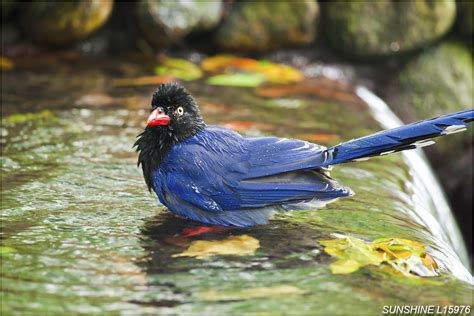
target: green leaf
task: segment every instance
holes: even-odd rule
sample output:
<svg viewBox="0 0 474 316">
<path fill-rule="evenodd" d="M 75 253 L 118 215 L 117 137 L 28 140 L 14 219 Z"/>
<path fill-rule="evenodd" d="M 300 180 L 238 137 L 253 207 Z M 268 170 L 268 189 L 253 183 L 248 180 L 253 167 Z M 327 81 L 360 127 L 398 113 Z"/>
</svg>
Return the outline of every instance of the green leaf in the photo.
<svg viewBox="0 0 474 316">
<path fill-rule="evenodd" d="M 18 251 L 15 249 L 10 247 L 4 246 L 0 246 L 0 256 L 5 256 L 3 255 L 15 253 Z"/>
<path fill-rule="evenodd" d="M 207 81 L 208 84 L 215 85 L 229 86 L 246 87 L 255 87 L 259 85 L 265 81 L 265 77 L 259 74 L 249 73 L 236 73 L 232 74 L 223 74 L 210 77 Z"/>
<path fill-rule="evenodd" d="M 198 66 L 191 62 L 183 59 L 173 58 L 167 58 L 163 60 L 162 64 L 155 68 L 155 73 L 160 76 L 170 76 L 181 79 L 187 81 L 197 80 L 202 77 L 202 71 Z"/>
</svg>

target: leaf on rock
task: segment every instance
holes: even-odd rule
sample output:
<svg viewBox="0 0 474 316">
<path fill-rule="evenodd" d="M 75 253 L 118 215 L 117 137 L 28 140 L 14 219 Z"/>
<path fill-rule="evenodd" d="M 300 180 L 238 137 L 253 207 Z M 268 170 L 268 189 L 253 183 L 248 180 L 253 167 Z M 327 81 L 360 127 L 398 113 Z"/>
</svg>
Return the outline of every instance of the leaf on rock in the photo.
<svg viewBox="0 0 474 316">
<path fill-rule="evenodd" d="M 173 82 L 176 81 L 175 77 L 171 76 L 162 75 L 158 76 L 146 76 L 134 78 L 125 78 L 113 79 L 111 82 L 112 85 L 117 86 L 139 86 L 156 85 Z"/>
<path fill-rule="evenodd" d="M 240 290 L 241 291 L 224 292 L 216 290 L 210 290 L 205 292 L 201 292 L 196 295 L 201 299 L 207 301 L 226 301 L 241 300 L 262 298 L 269 297 L 277 296 L 300 295 L 305 294 L 305 291 L 293 286 L 289 285 L 280 285 L 282 286 L 268 287 L 251 288 Z"/>
<path fill-rule="evenodd" d="M 260 246 L 260 244 L 258 240 L 248 235 L 241 235 L 239 236 L 232 236 L 222 240 L 217 240 L 207 241 L 203 240 L 195 241 L 191 244 L 187 250 L 181 253 L 173 255 L 172 257 L 195 257 L 199 259 L 204 259 L 211 256 L 220 255 L 242 256 L 253 255 Z"/>
<path fill-rule="evenodd" d="M 196 65 L 188 60 L 176 58 L 165 58 L 160 65 L 155 68 L 155 73 L 160 76 L 169 76 L 181 79 L 187 81 L 197 80 L 202 77 L 202 72 L 200 68 Z"/>
<path fill-rule="evenodd" d="M 201 64 L 202 69 L 209 72 L 243 72 L 247 73 L 258 74 L 264 77 L 266 81 L 281 84 L 300 81 L 304 79 L 304 74 L 299 70 L 290 66 L 281 64 L 273 63 L 267 60 L 258 60 L 247 58 L 242 58 L 229 55 L 218 55 L 204 59 Z"/>
<path fill-rule="evenodd" d="M 265 77 L 259 74 L 251 73 L 235 73 L 231 74 L 224 74 L 213 76 L 207 79 L 207 83 L 213 85 L 229 86 L 244 87 L 255 87 L 259 85 L 265 81 Z"/>
<path fill-rule="evenodd" d="M 423 244 L 411 240 L 395 238 L 387 238 L 377 239 L 371 242 L 366 242 L 357 238 L 346 237 L 319 242 L 325 247 L 325 252 L 338 259 L 329 266 L 333 274 L 345 274 L 355 272 L 360 268 L 365 266 L 372 265 L 377 266 L 382 264 L 389 266 L 397 272 L 409 277 L 420 276 L 436 276 L 438 267 L 434 259 L 427 253 Z"/>
</svg>

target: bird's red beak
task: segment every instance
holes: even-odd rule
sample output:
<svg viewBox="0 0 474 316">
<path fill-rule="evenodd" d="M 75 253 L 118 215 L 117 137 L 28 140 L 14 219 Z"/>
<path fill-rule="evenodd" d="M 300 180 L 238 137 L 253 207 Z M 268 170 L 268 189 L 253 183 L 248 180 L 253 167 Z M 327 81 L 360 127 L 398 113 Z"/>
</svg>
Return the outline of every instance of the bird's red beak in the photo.
<svg viewBox="0 0 474 316">
<path fill-rule="evenodd" d="M 161 108 L 157 108 L 151 112 L 147 119 L 147 125 L 150 126 L 157 126 L 168 125 L 170 120 L 169 116 L 163 113 L 163 111 Z"/>
</svg>

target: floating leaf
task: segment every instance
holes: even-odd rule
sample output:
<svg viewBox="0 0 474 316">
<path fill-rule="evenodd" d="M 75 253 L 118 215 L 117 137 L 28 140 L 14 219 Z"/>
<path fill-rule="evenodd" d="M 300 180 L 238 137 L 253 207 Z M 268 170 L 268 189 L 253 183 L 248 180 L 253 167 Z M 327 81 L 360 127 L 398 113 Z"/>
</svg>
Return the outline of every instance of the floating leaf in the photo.
<svg viewBox="0 0 474 316">
<path fill-rule="evenodd" d="M 3 255 L 15 253 L 18 251 L 15 249 L 10 247 L 4 246 L 0 246 L 0 256 L 5 256 Z"/>
<path fill-rule="evenodd" d="M 248 235 L 241 235 L 239 236 L 232 236 L 222 240 L 205 241 L 205 240 L 194 241 L 187 250 L 182 253 L 173 255 L 173 257 L 194 257 L 201 259 L 216 255 L 227 255 L 240 256 L 253 255 L 260 245 L 258 240 Z"/>
<path fill-rule="evenodd" d="M 305 291 L 293 286 L 287 285 L 280 285 L 282 286 L 270 287 L 250 288 L 238 291 L 226 292 L 215 290 L 211 290 L 203 292 L 197 294 L 200 299 L 207 301 L 224 301 L 241 300 L 261 298 L 277 296 L 300 295 L 305 294 Z"/>
<path fill-rule="evenodd" d="M 265 77 L 259 74 L 251 73 L 236 73 L 232 74 L 224 74 L 213 76 L 207 79 L 207 83 L 213 85 L 231 86 L 244 87 L 255 87 L 259 85 L 265 81 Z"/>
<path fill-rule="evenodd" d="M 360 268 L 369 265 L 373 265 L 377 266 L 383 263 L 391 267 L 398 272 L 406 276 L 412 276 L 415 274 L 421 276 L 433 276 L 437 275 L 436 271 L 438 267 L 434 259 L 427 253 L 422 243 L 405 239 L 393 238 L 389 238 L 377 239 L 371 242 L 365 242 L 357 238 L 345 237 L 337 239 L 323 241 L 319 242 L 325 247 L 325 251 L 332 256 L 338 259 L 330 265 L 331 271 L 336 274 L 345 274 L 355 272 Z"/>
<path fill-rule="evenodd" d="M 111 82 L 112 85 L 117 86 L 139 86 L 156 85 L 173 82 L 177 80 L 174 77 L 170 76 L 160 75 L 162 76 L 148 76 L 133 78 L 125 78 L 113 79 Z"/>
<path fill-rule="evenodd" d="M 0 57 L 0 67 L 2 71 L 8 71 L 13 69 L 14 67 L 14 63 L 9 58 L 5 57 L 1 56 L 3 57 Z"/>
<path fill-rule="evenodd" d="M 155 68 L 155 73 L 160 76 L 169 76 L 181 79 L 186 81 L 190 81 L 198 79 L 202 77 L 202 71 L 198 66 L 191 62 L 184 59 L 172 58 L 165 58 L 160 65 Z"/>
<path fill-rule="evenodd" d="M 243 71 L 247 73 L 252 73 L 261 75 L 268 81 L 281 84 L 300 81 L 304 79 L 304 74 L 299 70 L 290 66 L 281 64 L 273 63 L 267 60 L 258 60 L 247 58 L 242 58 L 229 55 L 219 55 L 207 58 L 202 61 L 201 66 L 203 70 L 211 72 L 228 72 Z"/>
</svg>

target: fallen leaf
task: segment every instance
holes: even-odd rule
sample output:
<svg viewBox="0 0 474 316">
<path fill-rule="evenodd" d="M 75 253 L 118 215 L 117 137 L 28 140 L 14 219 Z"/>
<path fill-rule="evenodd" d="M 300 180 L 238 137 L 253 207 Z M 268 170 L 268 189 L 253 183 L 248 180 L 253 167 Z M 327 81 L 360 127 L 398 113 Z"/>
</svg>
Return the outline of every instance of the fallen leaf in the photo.
<svg viewBox="0 0 474 316">
<path fill-rule="evenodd" d="M 211 72 L 220 72 L 226 70 L 233 69 L 231 68 L 238 69 L 251 69 L 257 65 L 258 61 L 250 58 L 241 58 L 230 55 L 217 55 L 211 57 L 205 58 L 201 63 L 201 68 L 206 71 Z"/>
<path fill-rule="evenodd" d="M 113 79 L 111 82 L 112 85 L 117 86 L 139 86 L 156 85 L 173 82 L 177 80 L 174 77 L 170 76 L 160 75 L 162 76 L 146 76 L 134 78 L 123 78 Z"/>
<path fill-rule="evenodd" d="M 209 72 L 228 72 L 245 71 L 243 72 L 262 75 L 266 80 L 275 83 L 283 84 L 287 83 L 300 81 L 304 79 L 304 74 L 299 70 L 287 65 L 274 63 L 267 60 L 258 60 L 247 58 L 242 58 L 229 55 L 218 55 L 204 59 L 201 64 L 202 69 Z"/>
<path fill-rule="evenodd" d="M 253 237 L 246 235 L 242 235 L 238 236 L 232 236 L 222 240 L 205 241 L 205 240 L 194 241 L 184 253 L 174 254 L 172 257 L 194 257 L 201 259 L 216 255 L 227 255 L 240 256 L 253 255 L 260 246 L 259 241 Z"/>
<path fill-rule="evenodd" d="M 329 265 L 333 274 L 345 274 L 355 272 L 360 268 L 365 266 L 372 265 L 377 266 L 383 264 L 392 268 L 399 273 L 409 277 L 416 276 L 437 276 L 438 266 L 433 258 L 427 253 L 423 244 L 419 242 L 405 239 L 393 238 L 385 238 L 377 239 L 371 242 L 366 242 L 356 238 L 346 237 L 319 242 L 325 247 L 325 252 L 338 259 Z"/>
<path fill-rule="evenodd" d="M 307 140 L 313 142 L 328 142 L 338 140 L 340 139 L 339 135 L 335 134 L 314 133 L 306 133 L 304 134 L 299 134 L 298 133 L 297 138 Z"/>
<path fill-rule="evenodd" d="M 244 87 L 255 87 L 259 85 L 265 81 L 265 77 L 259 74 L 251 73 L 235 73 L 231 74 L 224 74 L 213 76 L 207 79 L 207 83 L 213 85 L 229 86 Z"/>
<path fill-rule="evenodd" d="M 13 69 L 14 67 L 14 63 L 9 58 L 1 56 L 0 59 L 0 67 L 2 71 L 8 71 Z"/>
<path fill-rule="evenodd" d="M 300 295 L 305 294 L 305 291 L 293 286 L 287 285 L 280 285 L 282 286 L 252 288 L 244 289 L 239 291 L 223 292 L 219 290 L 211 290 L 203 292 L 198 293 L 197 296 L 201 299 L 207 301 L 221 301 L 242 300 L 262 298 L 269 297 L 277 296 Z"/>
<path fill-rule="evenodd" d="M 160 76 L 169 76 L 181 79 L 187 81 L 197 80 L 202 77 L 202 72 L 200 68 L 196 65 L 188 60 L 176 58 L 164 58 L 160 65 L 155 68 L 155 73 Z"/>
<path fill-rule="evenodd" d="M 339 259 L 330 265 L 331 272 L 335 274 L 348 274 L 356 271 L 361 267 L 368 265 L 379 265 L 383 260 L 383 256 L 374 250 L 370 245 L 359 239 L 347 237 L 338 239 L 322 241 L 320 242 L 325 248 L 325 252 L 332 256 L 333 256 Z"/>
</svg>

